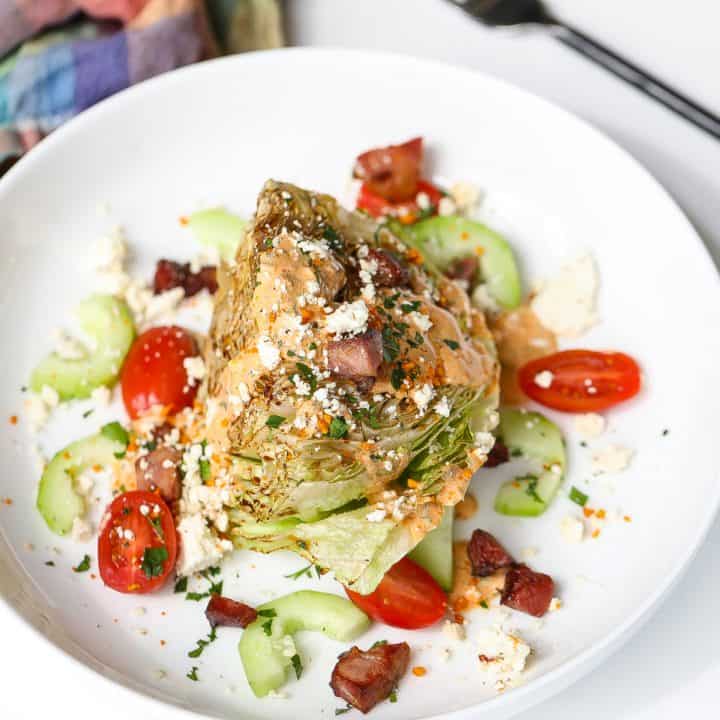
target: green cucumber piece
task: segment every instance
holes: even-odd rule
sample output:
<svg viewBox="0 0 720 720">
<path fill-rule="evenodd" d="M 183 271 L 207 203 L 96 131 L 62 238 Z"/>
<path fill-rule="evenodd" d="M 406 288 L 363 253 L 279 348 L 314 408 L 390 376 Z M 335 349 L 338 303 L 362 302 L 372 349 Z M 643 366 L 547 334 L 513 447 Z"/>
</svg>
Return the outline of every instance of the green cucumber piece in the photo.
<svg viewBox="0 0 720 720">
<path fill-rule="evenodd" d="M 506 408 L 500 410 L 500 422 L 498 434 L 513 456 L 521 456 L 530 462 L 533 473 L 505 482 L 500 488 L 496 496 L 494 507 L 497 512 L 507 515 L 531 517 L 540 515 L 545 511 L 556 494 L 563 481 L 566 468 L 566 455 L 562 433 L 554 423 L 539 413 Z"/>
<path fill-rule="evenodd" d="M 453 541 L 454 507 L 446 507 L 440 525 L 425 536 L 421 542 L 408 554 L 411 559 L 428 571 L 443 589 L 449 592 L 453 585 Z"/>
<path fill-rule="evenodd" d="M 36 506 L 50 529 L 57 534 L 66 535 L 71 531 L 75 519 L 83 516 L 86 510 L 84 498 L 74 489 L 74 478 L 94 465 L 106 465 L 113 461 L 115 454 L 124 453 L 127 444 L 110 437 L 111 433 L 101 433 L 77 441 L 64 448 L 53 457 L 42 474 L 38 490 Z"/>
<path fill-rule="evenodd" d="M 302 630 L 319 631 L 333 639 L 345 642 L 353 640 L 370 626 L 369 618 L 350 601 L 337 595 L 315 591 L 303 590 L 276 599 L 258 607 L 258 618 L 245 629 L 238 648 L 248 682 L 256 697 L 262 697 L 285 684 L 287 670 L 292 666 L 292 658 L 284 654 L 283 638 Z"/>
<path fill-rule="evenodd" d="M 234 261 L 237 248 L 243 237 L 248 222 L 220 207 L 197 211 L 188 217 L 188 224 L 198 242 L 207 247 L 216 248 L 222 259 L 229 263 Z"/>
<path fill-rule="evenodd" d="M 61 400 L 79 399 L 89 397 L 92 391 L 101 386 L 111 386 L 117 379 L 125 357 L 135 337 L 135 329 L 131 313 L 125 302 L 111 295 L 94 295 L 81 302 L 76 311 L 80 326 L 93 342 L 94 350 L 88 350 L 87 356 L 77 359 L 64 359 L 53 352 L 40 362 L 31 375 L 30 385 L 33 392 L 40 392 L 46 384 L 57 391 Z"/>
<path fill-rule="evenodd" d="M 406 228 L 402 237 L 415 247 L 429 261 L 443 273 L 453 261 L 473 255 L 482 251 L 479 255 L 479 276 L 476 281 L 485 283 L 490 294 L 503 309 L 513 309 L 521 303 L 522 297 L 521 281 L 513 252 L 506 239 L 480 222 L 454 216 L 437 216 L 419 222 Z"/>
</svg>

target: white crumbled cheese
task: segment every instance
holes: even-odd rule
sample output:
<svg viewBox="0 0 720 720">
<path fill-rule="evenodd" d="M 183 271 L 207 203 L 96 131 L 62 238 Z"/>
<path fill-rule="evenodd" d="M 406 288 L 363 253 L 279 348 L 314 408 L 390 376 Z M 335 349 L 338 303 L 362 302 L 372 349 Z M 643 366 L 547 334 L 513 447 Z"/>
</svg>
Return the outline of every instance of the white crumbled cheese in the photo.
<svg viewBox="0 0 720 720">
<path fill-rule="evenodd" d="M 428 194 L 422 191 L 417 194 L 415 200 L 418 206 L 422 210 L 426 210 L 430 208 L 431 204 L 430 198 Z"/>
<path fill-rule="evenodd" d="M 87 472 L 83 472 L 75 478 L 74 485 L 75 490 L 83 497 L 87 497 L 91 492 L 94 485 L 94 479 Z"/>
<path fill-rule="evenodd" d="M 161 293 L 157 295 L 151 294 L 145 303 L 144 312 L 144 318 L 146 322 L 156 319 L 164 315 L 174 312 L 185 296 L 185 290 L 181 287 L 176 287 Z"/>
<path fill-rule="evenodd" d="M 386 511 L 382 506 L 372 511 L 366 515 L 367 522 L 374 522 L 372 523 L 382 522 L 386 517 Z"/>
<path fill-rule="evenodd" d="M 91 540 L 92 536 L 92 528 L 89 523 L 79 517 L 75 517 L 71 529 L 71 537 L 74 542 L 87 542 Z"/>
<path fill-rule="evenodd" d="M 585 254 L 563 267 L 556 277 L 540 284 L 537 293 L 531 302 L 532 310 L 544 326 L 559 336 L 566 337 L 577 337 L 599 321 L 595 305 L 599 281 L 594 259 L 590 254 Z"/>
<path fill-rule="evenodd" d="M 30 394 L 24 399 L 23 404 L 25 413 L 31 432 L 35 433 L 42 429 L 45 425 L 49 417 L 49 409 L 41 396 L 36 394 Z"/>
<path fill-rule="evenodd" d="M 453 184 L 449 189 L 450 195 L 460 214 L 467 214 L 476 209 L 480 202 L 482 195 L 480 189 L 475 185 L 466 181 L 461 181 Z"/>
<path fill-rule="evenodd" d="M 111 230 L 110 234 L 104 236 L 92 243 L 89 249 L 89 259 L 94 269 L 100 271 L 121 271 L 127 258 L 128 252 L 127 244 L 124 232 L 120 226 L 116 226 Z"/>
<path fill-rule="evenodd" d="M 269 699 L 281 700 L 285 700 L 289 699 L 289 695 L 286 692 L 282 691 L 271 690 L 267 693 L 266 697 Z"/>
<path fill-rule="evenodd" d="M 412 311 L 409 316 L 410 318 L 418 328 L 422 332 L 427 332 L 434 326 L 428 315 L 425 315 L 416 311 Z"/>
<path fill-rule="evenodd" d="M 574 516 L 568 515 L 561 521 L 560 530 L 564 540 L 569 543 L 578 543 L 583 540 L 584 530 L 584 526 L 581 520 Z"/>
<path fill-rule="evenodd" d="M 267 369 L 272 370 L 276 368 L 280 362 L 280 352 L 277 346 L 273 344 L 269 337 L 265 336 L 259 336 L 257 343 L 257 348 L 261 364 Z"/>
<path fill-rule="evenodd" d="M 141 617 L 145 615 L 147 612 L 146 608 L 140 606 L 133 608 L 133 615 L 137 617 Z"/>
<path fill-rule="evenodd" d="M 456 214 L 457 210 L 457 206 L 453 199 L 444 195 L 439 201 L 438 206 L 438 214 L 441 216 L 448 216 Z"/>
<path fill-rule="evenodd" d="M 138 283 L 132 282 L 123 290 L 124 298 L 137 321 L 141 321 L 145 316 L 146 308 L 148 304 L 152 299 L 153 295 L 150 289 Z"/>
<path fill-rule="evenodd" d="M 303 380 L 299 375 L 294 374 L 291 379 L 296 389 L 296 393 L 301 396 L 310 396 L 312 391 L 310 384 Z"/>
<path fill-rule="evenodd" d="M 527 659 L 531 652 L 531 648 L 520 637 L 506 633 L 498 626 L 481 630 L 478 639 L 480 652 L 479 657 L 482 668 L 494 679 L 504 684 L 513 682 L 524 669 Z"/>
<path fill-rule="evenodd" d="M 297 649 L 293 639 L 292 635 L 284 635 L 280 640 L 279 644 L 282 655 L 287 658 L 291 658 L 297 654 Z"/>
<path fill-rule="evenodd" d="M 329 257 L 331 253 L 329 245 L 325 242 L 306 239 L 303 239 L 296 242 L 297 246 L 302 252 L 323 257 Z"/>
<path fill-rule="evenodd" d="M 543 370 L 535 375 L 534 380 L 534 384 L 541 388 L 546 389 L 550 388 L 554 379 L 554 375 L 551 371 L 547 370 Z"/>
<path fill-rule="evenodd" d="M 58 406 L 60 400 L 58 392 L 53 388 L 44 384 L 41 389 L 40 396 L 43 401 L 50 410 Z"/>
<path fill-rule="evenodd" d="M 489 291 L 486 284 L 482 283 L 477 286 L 474 290 L 471 298 L 473 306 L 485 313 L 495 314 L 500 312 L 501 308 L 495 299 Z"/>
<path fill-rule="evenodd" d="M 435 391 L 432 385 L 426 383 L 412 391 L 411 396 L 417 407 L 419 415 L 423 415 L 426 411 L 429 404 L 435 394 Z"/>
<path fill-rule="evenodd" d="M 633 451 L 622 446 L 616 445 L 610 445 L 602 449 L 593 452 L 592 459 L 592 472 L 597 475 L 608 473 L 616 473 L 625 470 L 629 465 L 633 455 Z"/>
<path fill-rule="evenodd" d="M 475 447 L 479 450 L 481 454 L 487 455 L 491 451 L 495 444 L 495 438 L 492 433 L 479 431 L 475 433 Z"/>
<path fill-rule="evenodd" d="M 551 600 L 549 607 L 549 611 L 551 612 L 555 612 L 561 608 L 562 606 L 562 602 L 559 598 L 555 597 L 554 596 Z"/>
<path fill-rule="evenodd" d="M 187 576 L 217 564 L 225 554 L 232 549 L 232 543 L 228 541 L 219 539 L 209 528 L 202 514 L 196 513 L 182 518 L 177 528 L 181 539 L 180 548 L 177 564 L 177 573 L 182 576 Z"/>
<path fill-rule="evenodd" d="M 443 634 L 455 641 L 463 641 L 466 637 L 466 630 L 464 625 L 447 620 L 443 623 Z"/>
<path fill-rule="evenodd" d="M 344 335 L 356 335 L 366 331 L 369 312 L 367 306 L 364 300 L 357 300 L 351 303 L 344 303 L 326 317 L 326 327 L 329 333 L 333 333 L 337 337 Z"/>
<path fill-rule="evenodd" d="M 91 400 L 95 403 L 96 407 L 101 408 L 107 407 L 110 404 L 112 396 L 112 392 L 107 386 L 100 386 L 91 391 Z"/>
<path fill-rule="evenodd" d="M 451 406 L 447 396 L 443 396 L 434 406 L 434 412 L 439 415 L 446 418 L 450 416 Z"/>
<path fill-rule="evenodd" d="M 56 329 L 53 332 L 55 342 L 54 351 L 61 359 L 66 359 L 71 360 L 85 358 L 87 351 L 82 343 L 68 334 L 63 329 Z"/>
<path fill-rule="evenodd" d="M 575 417 L 574 422 L 574 428 L 583 439 L 592 439 L 601 435 L 605 431 L 606 423 L 604 417 L 596 413 L 587 413 Z"/>
<path fill-rule="evenodd" d="M 188 385 L 193 386 L 198 382 L 202 381 L 206 374 L 206 368 L 202 356 L 196 356 L 183 358 L 183 365 L 188 378 Z"/>
</svg>

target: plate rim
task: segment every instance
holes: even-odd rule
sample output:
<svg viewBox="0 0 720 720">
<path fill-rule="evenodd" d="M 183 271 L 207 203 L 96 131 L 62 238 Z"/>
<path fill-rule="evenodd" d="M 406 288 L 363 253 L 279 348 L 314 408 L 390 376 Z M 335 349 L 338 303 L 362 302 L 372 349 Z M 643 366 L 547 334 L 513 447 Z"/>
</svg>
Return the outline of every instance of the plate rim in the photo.
<svg viewBox="0 0 720 720">
<path fill-rule="evenodd" d="M 663 199 L 668 211 L 672 211 L 694 239 L 696 251 L 702 254 L 710 268 L 715 269 L 712 256 L 695 227 L 670 193 L 639 160 L 592 123 L 548 99 L 490 73 L 449 62 L 424 58 L 406 53 L 324 46 L 320 47 L 292 47 L 250 52 L 211 59 L 167 72 L 125 89 L 101 101 L 65 123 L 19 160 L 0 180 L 0 208 L 9 189 L 15 182 L 22 182 L 22 176 L 74 133 L 79 133 L 105 114 L 112 113 L 130 98 L 140 98 L 163 85 L 168 86 L 194 74 L 212 73 L 221 66 L 273 63 L 284 57 L 331 56 L 341 61 L 358 63 L 384 61 L 390 65 L 409 64 L 447 73 L 460 74 L 489 85 L 495 85 L 504 91 L 552 112 L 593 135 L 626 162 L 630 162 L 641 175 L 643 183 L 652 185 Z M 481 709 L 491 713 L 504 707 L 515 714 L 558 693 L 595 668 L 634 636 L 652 616 L 682 578 L 704 542 L 720 511 L 720 488 L 718 486 L 703 523 L 697 524 L 694 538 L 682 560 L 633 613 L 600 640 L 586 647 L 569 660 L 507 693 L 461 709 L 424 717 L 424 720 L 467 720 L 473 711 Z M 101 674 L 42 634 L 4 595 L 0 593 L 0 611 L 4 617 L 12 617 L 44 640 L 45 647 L 51 645 L 54 657 L 70 660 L 89 677 L 101 680 L 168 713 L 189 718 L 211 718 L 215 716 L 163 701 L 158 697 Z M 12 545 L 5 539 L 18 566 L 27 575 L 23 564 Z M 720 301 L 720 284 L 716 284 L 716 295 Z"/>
</svg>

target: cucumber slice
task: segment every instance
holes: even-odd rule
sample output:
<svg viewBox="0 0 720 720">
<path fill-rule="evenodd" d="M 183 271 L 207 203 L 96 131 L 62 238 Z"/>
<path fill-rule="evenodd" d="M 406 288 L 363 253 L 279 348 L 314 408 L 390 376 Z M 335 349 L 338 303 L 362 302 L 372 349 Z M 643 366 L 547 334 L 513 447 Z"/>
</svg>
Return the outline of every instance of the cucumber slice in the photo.
<svg viewBox="0 0 720 720">
<path fill-rule="evenodd" d="M 542 514 L 554 497 L 563 481 L 566 467 L 566 456 L 562 433 L 555 424 L 539 413 L 523 411 L 516 409 L 505 408 L 500 411 L 500 422 L 498 434 L 513 455 L 520 455 L 530 461 L 533 473 L 505 482 L 500 488 L 496 496 L 494 508 L 497 512 L 507 515 L 532 517 Z"/>
<path fill-rule="evenodd" d="M 218 207 L 196 212 L 189 216 L 188 223 L 198 242 L 207 247 L 213 247 L 217 249 L 221 257 L 227 262 L 234 262 L 236 251 L 242 239 L 247 225 L 246 221 L 222 208 Z"/>
<path fill-rule="evenodd" d="M 407 228 L 402 236 L 417 248 L 425 257 L 441 271 L 445 271 L 454 260 L 464 258 L 475 253 L 479 253 L 479 274 L 478 281 L 485 283 L 490 294 L 503 309 L 511 309 L 517 307 L 523 298 L 519 274 L 512 249 L 506 240 L 500 235 L 481 223 L 463 218 L 452 216 L 438 216 L 421 221 Z"/>
<path fill-rule="evenodd" d="M 36 506 L 50 529 L 57 534 L 66 535 L 72 530 L 74 520 L 85 513 L 85 502 L 82 496 L 76 492 L 73 486 L 74 478 L 90 467 L 97 465 L 107 465 L 112 461 L 116 453 L 120 454 L 126 450 L 126 444 L 101 431 L 101 433 L 74 442 L 57 453 L 51 460 L 42 474 L 39 486 Z"/>
<path fill-rule="evenodd" d="M 443 589 L 449 592 L 453 585 L 453 541 L 454 507 L 446 507 L 440 525 L 426 536 L 413 550 L 409 555 L 411 559 L 428 571 Z"/>
<path fill-rule="evenodd" d="M 290 643 L 284 644 L 284 638 L 302 630 L 320 631 L 332 639 L 351 642 L 371 625 L 368 617 L 348 600 L 336 595 L 306 590 L 292 593 L 258 607 L 258 619 L 245 629 L 238 649 L 250 687 L 257 697 L 262 697 L 284 685 L 288 668 L 292 666 L 292 657 L 283 652 Z"/>
<path fill-rule="evenodd" d="M 62 400 L 90 397 L 92 390 L 104 385 L 110 386 L 117 380 L 122 364 L 135 336 L 135 330 L 131 313 L 124 301 L 110 295 L 94 295 L 82 301 L 76 311 L 81 329 L 93 340 L 94 350 L 88 352 L 87 356 L 79 359 L 65 359 L 52 352 L 36 367 L 31 376 L 30 385 L 33 392 L 40 392 L 45 384 L 56 390 Z"/>
</svg>

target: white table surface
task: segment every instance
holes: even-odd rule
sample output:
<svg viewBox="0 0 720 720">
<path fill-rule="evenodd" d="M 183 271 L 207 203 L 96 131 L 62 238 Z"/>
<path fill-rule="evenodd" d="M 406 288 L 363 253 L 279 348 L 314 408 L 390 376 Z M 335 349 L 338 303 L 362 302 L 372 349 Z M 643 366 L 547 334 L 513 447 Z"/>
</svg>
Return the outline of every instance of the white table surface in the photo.
<svg viewBox="0 0 720 720">
<path fill-rule="evenodd" d="M 547 37 L 535 34 L 521 34 L 485 30 L 440 0 L 288 0 L 288 29 L 293 45 L 327 45 L 397 51 L 466 65 L 497 75 L 549 99 L 590 121 L 627 149 L 661 181 L 681 205 L 705 241 L 716 262 L 720 265 L 720 143 Z M 713 561 L 720 551 L 720 521 L 716 523 L 683 580 L 654 618 L 605 664 L 562 694 L 518 716 L 518 720 L 576 720 L 675 720 L 678 715 L 718 708 L 717 690 L 720 685 L 720 624 L 717 620 L 720 580 Z M 720 5 L 709 0 L 603 0 L 555 0 L 550 3 L 556 12 L 720 113 L 720 45 L 716 37 L 720 23 Z M 130 699 L 111 686 L 87 684 L 74 664 L 48 649 L 44 641 L 18 623 L 2 630 L 0 717 L 16 720 L 42 717 L 115 720 L 133 718 L 152 720 L 160 714 L 139 699 Z M 677 298 L 691 307 L 703 298 Z M 672 238 L 658 238 L 659 252 Z M 682 18 L 672 10 L 683 7 Z M 715 711 L 700 717 L 714 717 Z"/>
</svg>

